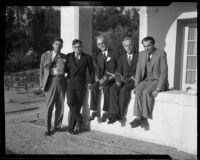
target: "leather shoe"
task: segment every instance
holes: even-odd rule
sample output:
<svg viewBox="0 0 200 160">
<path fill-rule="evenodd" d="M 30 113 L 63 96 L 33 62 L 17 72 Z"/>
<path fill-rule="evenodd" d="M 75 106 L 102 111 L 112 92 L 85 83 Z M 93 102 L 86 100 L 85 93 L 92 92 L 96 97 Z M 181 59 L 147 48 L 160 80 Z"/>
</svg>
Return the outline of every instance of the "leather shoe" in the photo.
<svg viewBox="0 0 200 160">
<path fill-rule="evenodd" d="M 135 128 L 141 125 L 142 124 L 142 120 L 138 119 L 133 120 L 130 124 L 131 124 L 131 128 Z"/>
<path fill-rule="evenodd" d="M 53 133 L 50 131 L 45 131 L 44 135 L 47 136 L 51 136 Z"/>
<path fill-rule="evenodd" d="M 58 127 L 60 128 L 54 128 L 54 131 L 57 132 L 61 132 L 62 130 L 62 128 Z"/>
<path fill-rule="evenodd" d="M 101 119 L 102 119 L 102 122 L 106 122 L 106 121 L 108 118 L 108 113 L 104 113 Z"/>
<path fill-rule="evenodd" d="M 111 124 L 117 121 L 117 119 L 115 118 L 113 118 L 109 120 L 108 123 L 109 124 Z"/>
<path fill-rule="evenodd" d="M 89 121 L 96 119 L 95 118 L 95 117 L 99 117 L 99 115 L 95 112 L 93 112 L 89 119 Z"/>
<path fill-rule="evenodd" d="M 67 131 L 71 134 L 75 134 L 75 133 L 74 129 L 71 128 Z"/>
<path fill-rule="evenodd" d="M 145 119 L 142 119 L 142 122 L 141 127 L 145 129 L 145 130 L 149 130 L 149 124 L 147 118 L 143 118 Z"/>
<path fill-rule="evenodd" d="M 117 121 L 118 119 L 117 118 L 118 116 L 114 114 L 110 114 L 108 119 L 109 119 L 108 123 L 106 124 L 111 124 Z"/>
</svg>

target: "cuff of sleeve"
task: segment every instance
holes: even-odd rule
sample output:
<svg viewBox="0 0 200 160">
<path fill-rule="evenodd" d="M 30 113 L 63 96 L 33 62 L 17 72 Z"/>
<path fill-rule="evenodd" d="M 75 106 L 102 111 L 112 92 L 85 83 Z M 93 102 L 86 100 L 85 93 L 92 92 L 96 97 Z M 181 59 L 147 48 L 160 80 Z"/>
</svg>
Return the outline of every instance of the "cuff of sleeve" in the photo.
<svg viewBox="0 0 200 160">
<path fill-rule="evenodd" d="M 159 92 L 162 91 L 158 88 L 155 89 Z"/>
<path fill-rule="evenodd" d="M 131 77 L 135 82 L 135 79 L 132 75 Z"/>
</svg>

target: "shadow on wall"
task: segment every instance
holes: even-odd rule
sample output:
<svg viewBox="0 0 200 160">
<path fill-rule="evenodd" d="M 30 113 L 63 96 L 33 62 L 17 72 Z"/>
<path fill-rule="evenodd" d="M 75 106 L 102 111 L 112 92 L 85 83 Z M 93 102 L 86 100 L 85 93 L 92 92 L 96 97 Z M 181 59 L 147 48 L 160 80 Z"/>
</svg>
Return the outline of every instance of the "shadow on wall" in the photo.
<svg viewBox="0 0 200 160">
<path fill-rule="evenodd" d="M 83 125 L 85 126 L 83 126 L 85 130 L 90 130 L 89 118 L 90 116 L 89 101 L 88 102 L 89 98 L 89 89 L 86 89 L 86 90 L 85 96 L 82 108 L 83 123 L 85 123 Z"/>
<path fill-rule="evenodd" d="M 147 34 L 154 37 L 156 42 L 156 47 L 163 49 L 165 49 L 166 45 L 170 45 L 171 44 L 166 44 L 166 38 L 168 35 L 168 33 L 172 25 L 183 12 L 190 12 L 194 10 L 194 8 L 193 4 L 189 5 L 185 3 L 182 4 L 178 3 L 173 3 L 168 7 L 152 7 L 148 8 L 149 16 L 147 19 L 147 26 L 148 26 L 147 30 Z M 171 43 L 173 43 L 172 41 Z"/>
</svg>

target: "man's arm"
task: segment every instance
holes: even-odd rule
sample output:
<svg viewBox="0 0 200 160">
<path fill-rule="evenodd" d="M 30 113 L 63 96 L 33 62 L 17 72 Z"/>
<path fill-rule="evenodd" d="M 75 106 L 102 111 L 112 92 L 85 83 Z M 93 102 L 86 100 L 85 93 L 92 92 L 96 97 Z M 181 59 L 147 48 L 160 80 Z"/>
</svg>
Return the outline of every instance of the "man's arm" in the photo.
<svg viewBox="0 0 200 160">
<path fill-rule="evenodd" d="M 165 51 L 161 54 L 160 61 L 160 69 L 161 73 L 160 76 L 159 81 L 156 88 L 158 89 L 156 90 L 162 90 L 164 85 L 165 85 L 166 81 L 168 77 L 168 69 L 167 60 L 166 53 Z"/>
<path fill-rule="evenodd" d="M 141 59 L 142 55 L 143 54 L 139 53 L 138 58 L 136 69 L 135 78 L 135 86 L 136 86 L 140 83 L 141 75 L 142 77 L 141 73 L 142 75 L 141 70 L 141 64 L 140 66 L 141 62 L 142 58 Z"/>
<path fill-rule="evenodd" d="M 120 56 L 117 62 L 117 71 L 116 69 L 117 73 L 119 73 L 123 75 L 123 63 L 121 59 L 121 58 Z"/>
<path fill-rule="evenodd" d="M 168 76 L 168 67 L 167 62 L 166 53 L 165 51 L 161 54 L 160 61 L 160 69 L 161 73 L 160 76 L 159 81 L 156 88 L 152 93 L 153 96 L 156 97 L 157 97 L 158 93 L 163 89 L 164 82 L 165 84 Z"/>
<path fill-rule="evenodd" d="M 44 86 L 43 85 L 44 71 L 44 54 L 42 54 L 40 64 L 40 87 L 42 90 Z"/>
<path fill-rule="evenodd" d="M 65 54 L 65 59 L 66 61 L 64 69 L 64 75 L 66 78 L 69 77 L 69 59 L 68 61 L 69 57 L 69 54 L 67 54 L 66 56 Z"/>
<path fill-rule="evenodd" d="M 95 71 L 92 58 L 93 57 L 89 56 L 88 60 L 88 64 L 89 78 L 89 83 L 92 84 L 94 83 L 95 75 Z"/>
</svg>

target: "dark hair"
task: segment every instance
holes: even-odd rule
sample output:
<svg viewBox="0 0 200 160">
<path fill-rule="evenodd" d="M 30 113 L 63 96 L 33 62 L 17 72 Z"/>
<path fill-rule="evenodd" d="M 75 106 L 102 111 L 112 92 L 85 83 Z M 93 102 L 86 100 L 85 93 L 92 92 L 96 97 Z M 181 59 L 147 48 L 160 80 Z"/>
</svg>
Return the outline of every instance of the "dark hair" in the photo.
<svg viewBox="0 0 200 160">
<path fill-rule="evenodd" d="M 132 45 L 133 43 L 134 45 L 133 40 L 131 37 L 125 37 L 122 42 L 122 44 L 126 41 L 128 40 L 131 41 Z"/>
<path fill-rule="evenodd" d="M 56 37 L 53 41 L 53 43 L 57 41 L 61 42 L 62 44 L 63 42 L 62 38 L 58 37 Z"/>
<path fill-rule="evenodd" d="M 155 41 L 153 37 L 148 36 L 146 37 L 142 40 L 142 45 L 144 41 L 146 42 L 147 41 L 151 41 L 151 42 L 154 46 L 155 42 Z"/>
<path fill-rule="evenodd" d="M 82 41 L 78 39 L 74 39 L 72 42 L 72 45 L 74 45 L 78 43 L 82 44 Z"/>
</svg>

